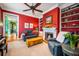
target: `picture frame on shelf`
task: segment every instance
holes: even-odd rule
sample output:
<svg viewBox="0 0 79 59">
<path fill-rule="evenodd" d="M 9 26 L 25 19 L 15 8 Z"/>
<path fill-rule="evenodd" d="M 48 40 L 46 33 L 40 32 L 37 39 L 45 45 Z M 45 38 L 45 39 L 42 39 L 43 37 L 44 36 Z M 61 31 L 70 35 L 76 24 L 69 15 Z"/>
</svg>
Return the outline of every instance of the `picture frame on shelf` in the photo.
<svg viewBox="0 0 79 59">
<path fill-rule="evenodd" d="M 52 16 L 48 16 L 47 18 L 46 16 L 46 22 L 47 24 L 51 24 L 53 21 L 52 20 Z"/>
</svg>

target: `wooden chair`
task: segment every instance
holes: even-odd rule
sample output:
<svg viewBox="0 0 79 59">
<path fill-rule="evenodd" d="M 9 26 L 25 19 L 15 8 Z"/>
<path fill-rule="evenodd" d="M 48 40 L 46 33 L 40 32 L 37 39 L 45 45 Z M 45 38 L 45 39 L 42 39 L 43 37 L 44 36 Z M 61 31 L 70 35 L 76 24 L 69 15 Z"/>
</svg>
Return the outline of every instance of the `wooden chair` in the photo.
<svg viewBox="0 0 79 59">
<path fill-rule="evenodd" d="M 5 49 L 7 54 L 7 47 L 6 40 L 7 39 L 3 38 L 1 39 L 0 40 L 0 49 L 1 55 L 2 57 L 4 55 L 4 51 Z"/>
</svg>

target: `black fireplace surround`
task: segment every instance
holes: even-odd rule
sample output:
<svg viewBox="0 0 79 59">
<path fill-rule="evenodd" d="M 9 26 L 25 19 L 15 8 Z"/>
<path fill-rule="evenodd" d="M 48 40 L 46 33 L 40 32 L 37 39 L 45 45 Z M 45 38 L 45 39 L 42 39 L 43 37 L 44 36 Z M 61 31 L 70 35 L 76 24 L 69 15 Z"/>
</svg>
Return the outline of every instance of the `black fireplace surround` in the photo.
<svg viewBox="0 0 79 59">
<path fill-rule="evenodd" d="M 53 33 L 49 32 L 45 32 L 45 40 L 47 40 L 47 41 L 51 38 L 53 38 Z"/>
</svg>

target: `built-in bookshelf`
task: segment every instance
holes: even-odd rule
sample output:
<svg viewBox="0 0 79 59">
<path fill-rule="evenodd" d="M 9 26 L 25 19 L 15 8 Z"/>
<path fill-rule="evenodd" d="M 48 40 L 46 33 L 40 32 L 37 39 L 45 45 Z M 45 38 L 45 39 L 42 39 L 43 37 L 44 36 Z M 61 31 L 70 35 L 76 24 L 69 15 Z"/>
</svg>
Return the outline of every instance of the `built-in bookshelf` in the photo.
<svg viewBox="0 0 79 59">
<path fill-rule="evenodd" d="M 62 9 L 61 12 L 61 30 L 63 31 L 67 31 L 74 32 L 72 31 L 77 32 L 79 31 L 79 3 L 76 3 L 74 4 Z"/>
<path fill-rule="evenodd" d="M 43 21 L 41 17 L 39 24 L 40 24 L 40 31 L 42 31 L 42 29 Z"/>
</svg>

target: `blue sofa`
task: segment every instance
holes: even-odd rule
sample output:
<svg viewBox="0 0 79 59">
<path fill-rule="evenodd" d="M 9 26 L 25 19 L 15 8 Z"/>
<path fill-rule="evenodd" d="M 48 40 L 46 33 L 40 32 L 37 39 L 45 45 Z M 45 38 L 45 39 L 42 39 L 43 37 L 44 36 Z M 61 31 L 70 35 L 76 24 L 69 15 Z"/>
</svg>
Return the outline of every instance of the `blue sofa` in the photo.
<svg viewBox="0 0 79 59">
<path fill-rule="evenodd" d="M 48 45 L 49 48 L 51 53 L 53 54 L 51 55 L 58 56 L 63 56 L 62 47 L 61 48 L 61 43 L 55 40 L 49 40 Z M 65 39 L 63 43 L 65 44 L 69 44 L 69 40 L 67 39 Z"/>
<path fill-rule="evenodd" d="M 63 56 L 63 53 L 61 45 L 62 43 L 67 44 L 70 42 L 68 41 L 70 40 L 66 39 L 65 38 L 63 35 L 68 32 L 62 32 L 58 34 L 60 35 L 57 36 L 57 38 L 50 38 L 48 42 L 48 46 L 50 51 L 52 55 L 57 56 Z"/>
<path fill-rule="evenodd" d="M 36 37 L 39 35 L 37 34 L 33 34 L 32 30 L 26 30 L 22 33 L 22 35 L 23 33 L 22 38 L 25 42 L 27 38 L 31 38 Z"/>
</svg>

